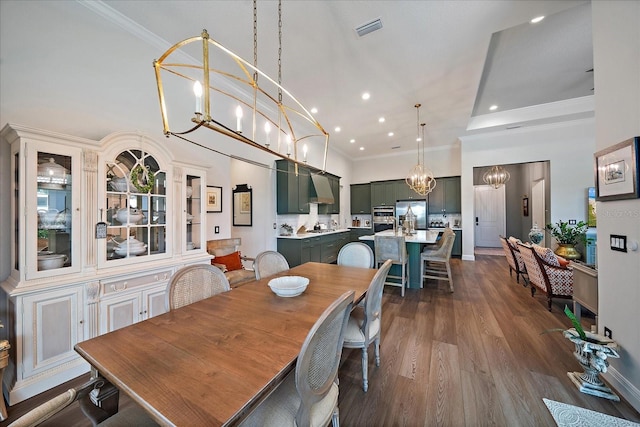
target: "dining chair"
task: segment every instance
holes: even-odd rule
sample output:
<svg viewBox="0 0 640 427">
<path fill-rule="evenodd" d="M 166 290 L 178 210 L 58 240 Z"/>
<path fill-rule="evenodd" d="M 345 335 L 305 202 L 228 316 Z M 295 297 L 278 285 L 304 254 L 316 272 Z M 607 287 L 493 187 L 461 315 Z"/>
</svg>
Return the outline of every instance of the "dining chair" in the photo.
<svg viewBox="0 0 640 427">
<path fill-rule="evenodd" d="M 374 235 L 374 243 L 376 264 L 379 268 L 386 260 L 390 259 L 394 265 L 401 265 L 401 276 L 388 274 L 384 285 L 401 286 L 401 296 L 404 297 L 405 287 L 409 282 L 409 263 L 404 236 L 382 236 Z M 392 281 L 387 279 L 393 279 Z"/>
<path fill-rule="evenodd" d="M 146 413 L 141 407 L 133 403 L 129 404 L 122 408 L 118 408 L 119 391 L 102 377 L 92 379 L 80 386 L 68 390 L 34 408 L 11 423 L 8 427 L 34 427 L 43 423 L 74 403 L 78 401 L 80 409 L 91 422 L 91 426 L 108 427 L 130 426 L 143 427 L 159 426 Z M 107 399 L 102 399 L 101 396 L 108 395 Z"/>
<path fill-rule="evenodd" d="M 254 262 L 254 268 L 256 279 L 259 279 L 270 276 L 289 269 L 289 265 L 285 257 L 277 251 L 264 251 L 257 255 Z"/>
<path fill-rule="evenodd" d="M 373 268 L 375 259 L 373 251 L 367 243 L 357 242 L 350 242 L 343 246 L 338 253 L 337 264 L 340 265 L 367 268 Z"/>
<path fill-rule="evenodd" d="M 536 244 L 526 245 L 522 243 L 518 243 L 519 249 L 527 270 L 529 282 L 531 286 L 531 295 L 534 296 L 537 288 L 547 295 L 548 310 L 551 311 L 552 307 L 552 300 L 554 297 L 565 298 L 572 298 L 573 292 L 573 268 L 570 266 L 561 266 L 555 253 L 549 248 L 542 247 Z"/>
<path fill-rule="evenodd" d="M 376 366 L 380 366 L 381 311 L 384 282 L 392 264 L 392 260 L 387 260 L 378 270 L 371 282 L 366 293 L 364 301 L 364 307 L 357 307 L 351 312 L 345 333 L 344 342 L 343 346 L 346 348 L 362 348 L 362 367 L 363 389 L 366 393 L 368 389 L 368 347 L 374 342 L 375 362 Z"/>
<path fill-rule="evenodd" d="M 167 310 L 172 310 L 230 290 L 229 282 L 223 272 L 218 268 L 209 264 L 196 264 L 184 267 L 175 272 L 171 278 L 167 287 L 166 298 L 166 306 Z"/>
<path fill-rule="evenodd" d="M 442 245 L 437 251 L 426 253 L 421 253 L 421 262 L 420 271 L 421 279 L 420 281 L 421 289 L 424 285 L 424 280 L 429 278 L 437 280 L 444 280 L 449 282 L 450 291 L 453 292 L 453 282 L 450 263 L 451 254 L 456 237 L 455 232 L 451 234 L 443 235 L 441 239 L 445 239 Z"/>
<path fill-rule="evenodd" d="M 324 311 L 309 332 L 301 348 L 295 369 L 283 381 L 265 400 L 241 422 L 240 426 L 272 426 L 276 427 L 287 426 L 326 426 L 331 420 L 333 427 L 339 427 L 338 392 L 338 369 L 342 353 L 344 334 L 354 298 L 354 291 L 348 291 L 338 298 Z"/>
</svg>

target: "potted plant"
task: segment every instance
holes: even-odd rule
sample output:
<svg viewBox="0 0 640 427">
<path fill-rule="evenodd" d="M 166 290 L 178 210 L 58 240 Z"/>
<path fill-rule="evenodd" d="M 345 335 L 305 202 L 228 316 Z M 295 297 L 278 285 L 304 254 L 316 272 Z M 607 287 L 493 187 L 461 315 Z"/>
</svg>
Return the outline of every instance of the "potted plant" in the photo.
<svg viewBox="0 0 640 427">
<path fill-rule="evenodd" d="M 291 236 L 293 232 L 293 228 L 289 225 L 287 223 L 283 223 L 280 227 L 282 229 L 281 234 L 283 236 Z"/>
<path fill-rule="evenodd" d="M 546 227 L 551 233 L 557 241 L 559 246 L 555 251 L 556 254 L 564 258 L 572 260 L 579 259 L 582 255 L 575 249 L 575 245 L 585 240 L 585 236 L 588 226 L 584 221 L 579 221 L 576 225 L 571 225 L 567 222 L 560 220 L 555 225 L 551 224 L 547 224 Z"/>
</svg>

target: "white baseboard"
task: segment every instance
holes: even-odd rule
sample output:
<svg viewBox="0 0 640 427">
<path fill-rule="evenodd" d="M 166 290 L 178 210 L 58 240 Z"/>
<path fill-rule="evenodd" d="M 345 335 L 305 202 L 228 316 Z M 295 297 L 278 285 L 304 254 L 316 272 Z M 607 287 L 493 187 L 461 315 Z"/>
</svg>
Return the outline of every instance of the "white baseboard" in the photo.
<svg viewBox="0 0 640 427">
<path fill-rule="evenodd" d="M 634 409 L 640 412 L 640 390 L 633 384 L 620 374 L 617 370 L 610 366 L 607 371 L 607 373 L 603 375 L 606 380 L 616 393 L 620 394 Z"/>
<path fill-rule="evenodd" d="M 462 258 L 460 258 L 464 261 L 475 261 L 475 256 L 473 255 L 462 255 Z"/>
</svg>

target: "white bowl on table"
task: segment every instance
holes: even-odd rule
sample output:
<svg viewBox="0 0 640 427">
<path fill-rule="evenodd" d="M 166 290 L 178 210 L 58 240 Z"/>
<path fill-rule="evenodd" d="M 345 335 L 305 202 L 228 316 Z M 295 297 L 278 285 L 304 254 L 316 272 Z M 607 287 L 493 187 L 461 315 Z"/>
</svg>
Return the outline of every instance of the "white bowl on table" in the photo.
<svg viewBox="0 0 640 427">
<path fill-rule="evenodd" d="M 301 276 L 284 276 L 269 280 L 268 284 L 272 291 L 277 295 L 281 297 L 294 297 L 303 293 L 306 289 L 309 283 L 309 279 Z"/>
</svg>

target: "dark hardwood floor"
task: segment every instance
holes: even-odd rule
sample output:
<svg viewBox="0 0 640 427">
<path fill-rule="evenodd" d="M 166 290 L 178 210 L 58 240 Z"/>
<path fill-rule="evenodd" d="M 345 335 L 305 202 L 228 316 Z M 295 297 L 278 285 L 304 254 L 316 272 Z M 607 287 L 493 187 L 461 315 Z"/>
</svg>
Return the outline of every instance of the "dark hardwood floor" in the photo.
<svg viewBox="0 0 640 427">
<path fill-rule="evenodd" d="M 573 345 L 558 332 L 540 335 L 544 330 L 569 327 L 570 323 L 562 311 L 567 300 L 554 301 L 552 312 L 547 311 L 545 297 L 539 293 L 532 299 L 529 290 L 510 277 L 504 256 L 478 255 L 474 263 L 452 259 L 455 293 L 449 293 L 446 283 L 427 282 L 424 289 L 407 291 L 403 299 L 398 288 L 386 288 L 383 302 L 383 318 L 380 368 L 375 366 L 371 347 L 369 361 L 369 391 L 365 394 L 362 389 L 360 350 L 344 350 L 340 373 L 340 393 L 339 402 L 341 426 L 350 426 L 556 426 L 541 398 L 546 398 L 639 422 L 640 414 L 625 402 L 615 402 L 580 393 L 567 376 L 567 372 L 582 370 L 573 356 Z M 42 425 L 49 426 L 82 427 L 89 425 L 77 406 L 73 405 Z M 9 421 L 72 385 L 82 383 L 79 379 L 9 408 Z M 125 394 L 121 394 L 121 406 L 132 404 Z M 583 324 L 588 328 L 593 319 L 583 318 Z"/>
</svg>

